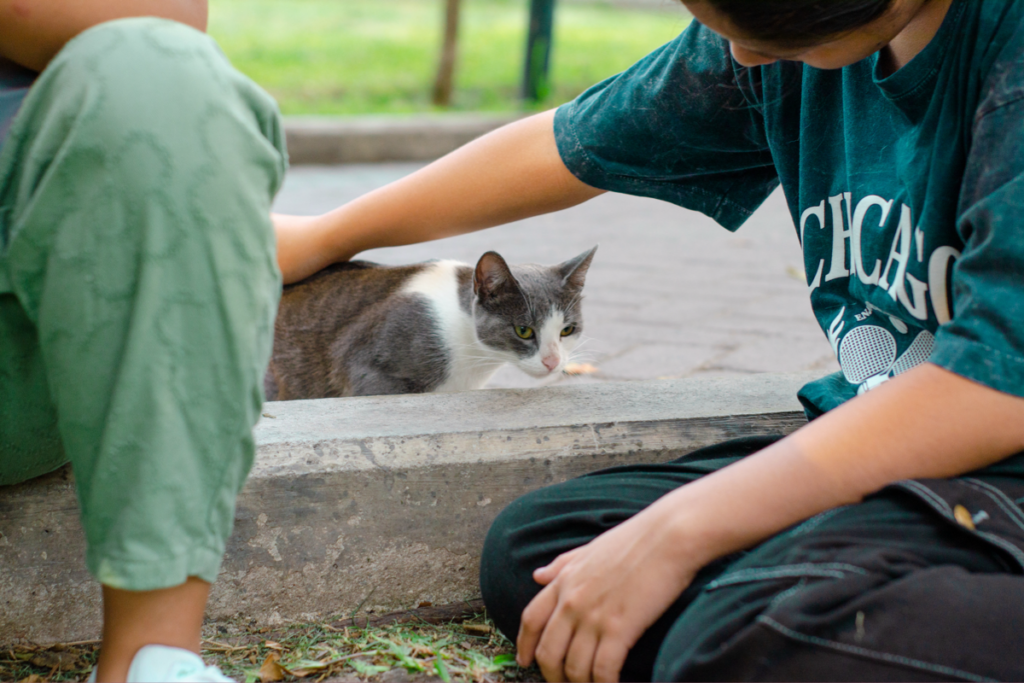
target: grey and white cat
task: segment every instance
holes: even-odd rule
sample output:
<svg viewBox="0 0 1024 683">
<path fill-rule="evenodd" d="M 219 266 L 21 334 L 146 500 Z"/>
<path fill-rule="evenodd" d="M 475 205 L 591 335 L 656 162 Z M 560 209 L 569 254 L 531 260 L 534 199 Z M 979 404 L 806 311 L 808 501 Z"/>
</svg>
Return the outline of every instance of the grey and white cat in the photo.
<svg viewBox="0 0 1024 683">
<path fill-rule="evenodd" d="M 406 266 L 387 266 L 361 261 L 336 264 L 299 283 L 285 287 L 276 319 L 273 355 L 264 383 L 268 401 L 348 396 L 456 391 L 481 388 L 503 364 L 510 363 L 537 379 L 561 371 L 579 342 L 582 329 L 581 301 L 585 277 L 597 247 L 555 266 L 523 265 L 509 266 L 499 254 L 487 251 L 474 267 L 455 261 L 436 261 Z"/>
</svg>

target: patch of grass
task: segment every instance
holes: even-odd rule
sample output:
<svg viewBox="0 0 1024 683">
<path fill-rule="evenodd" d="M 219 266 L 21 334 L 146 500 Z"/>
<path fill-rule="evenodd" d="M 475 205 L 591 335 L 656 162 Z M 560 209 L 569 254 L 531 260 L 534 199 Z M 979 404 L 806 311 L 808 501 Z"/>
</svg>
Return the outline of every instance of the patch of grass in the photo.
<svg viewBox="0 0 1024 683">
<path fill-rule="evenodd" d="M 304 677 L 313 680 L 424 680 L 494 682 L 523 680 L 528 671 L 517 666 L 514 660 L 513 645 L 499 633 L 484 615 L 478 615 L 468 622 L 443 624 L 411 623 L 369 628 L 349 627 L 338 629 L 322 624 L 294 625 L 253 641 L 252 636 L 205 642 L 207 660 L 220 666 L 227 675 L 251 683 L 280 675 L 280 680 L 296 680 Z"/>
<path fill-rule="evenodd" d="M 278 99 L 284 114 L 351 114 L 424 112 L 433 110 L 430 99 L 442 32 L 443 0 L 212 0 L 210 7 L 210 32 L 238 69 L 253 78 Z M 568 101 L 593 84 L 624 69 L 655 48 L 676 36 L 690 20 L 681 7 L 676 11 L 624 8 L 601 3 L 563 3 L 558 3 L 551 73 L 551 95 L 536 108 L 546 108 Z M 510 111 L 522 108 L 518 99 L 528 10 L 527 0 L 464 0 L 452 110 Z"/>
<path fill-rule="evenodd" d="M 436 624 L 414 622 L 373 628 L 346 627 L 339 629 L 326 624 L 296 624 L 277 629 L 241 630 L 233 635 L 222 634 L 203 641 L 203 657 L 208 663 L 218 665 L 226 675 L 240 681 L 348 681 L 359 680 L 381 682 L 426 681 L 498 683 L 543 679 L 536 668 L 522 669 L 514 662 L 514 645 L 502 636 L 485 614 L 477 614 L 466 621 Z M 91 642 L 82 644 L 66 644 L 49 647 L 19 647 L 0 654 L 0 681 L 58 681 L 85 680 L 95 662 L 98 644 Z"/>
</svg>

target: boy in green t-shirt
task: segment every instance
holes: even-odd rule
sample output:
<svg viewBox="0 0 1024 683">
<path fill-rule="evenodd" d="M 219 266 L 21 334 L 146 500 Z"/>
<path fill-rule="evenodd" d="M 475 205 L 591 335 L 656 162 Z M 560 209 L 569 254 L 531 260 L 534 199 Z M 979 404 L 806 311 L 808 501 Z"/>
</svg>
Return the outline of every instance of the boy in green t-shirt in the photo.
<svg viewBox="0 0 1024 683">
<path fill-rule="evenodd" d="M 806 386 L 799 395 L 812 422 L 786 438 L 730 441 L 663 465 L 612 469 L 536 491 L 514 502 L 498 517 L 485 544 L 480 575 L 484 598 L 500 629 L 518 643 L 520 663 L 538 662 L 547 680 L 932 679 L 1024 679 L 1021 637 L 1024 590 L 1024 249 L 1024 0 L 683 0 L 697 20 L 678 38 L 560 109 L 514 123 L 385 188 L 320 217 L 276 217 L 280 264 L 287 282 L 367 249 L 437 239 L 572 206 L 609 190 L 655 197 L 703 212 L 736 230 L 775 187 L 782 184 L 804 252 L 811 304 L 843 370 Z"/>
<path fill-rule="evenodd" d="M 216 579 L 234 514 L 234 501 L 255 455 L 251 429 L 258 418 L 280 284 L 268 209 L 285 171 L 283 136 L 275 102 L 232 67 L 205 34 L 206 0 L 0 0 L 0 485 L 14 484 L 72 462 L 87 545 L 87 567 L 103 587 L 104 621 L 102 649 L 95 675 L 101 680 L 227 680 L 198 657 L 199 637 L 209 585 Z M 0 549 L 16 562 L 17 546 Z"/>
</svg>

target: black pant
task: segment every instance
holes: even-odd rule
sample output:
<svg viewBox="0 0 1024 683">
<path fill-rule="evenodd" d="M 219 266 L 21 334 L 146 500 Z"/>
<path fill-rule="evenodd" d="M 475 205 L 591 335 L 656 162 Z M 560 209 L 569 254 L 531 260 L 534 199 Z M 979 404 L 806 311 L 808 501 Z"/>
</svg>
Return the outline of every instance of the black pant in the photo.
<svg viewBox="0 0 1024 683">
<path fill-rule="evenodd" d="M 901 482 L 860 503 L 825 512 L 768 540 L 753 549 L 721 559 L 701 571 L 693 583 L 631 649 L 620 680 L 1024 680 L 1024 516 L 1014 498 L 1024 496 L 1021 480 L 984 471 L 971 478 Z M 778 436 L 731 440 L 665 464 L 617 467 L 535 491 L 513 502 L 496 520 L 484 545 L 480 582 L 487 608 L 502 632 L 514 640 L 522 611 L 540 588 L 531 578 L 532 571 L 623 521 L 673 489 L 771 444 Z M 974 521 L 963 519 L 962 505 Z"/>
</svg>

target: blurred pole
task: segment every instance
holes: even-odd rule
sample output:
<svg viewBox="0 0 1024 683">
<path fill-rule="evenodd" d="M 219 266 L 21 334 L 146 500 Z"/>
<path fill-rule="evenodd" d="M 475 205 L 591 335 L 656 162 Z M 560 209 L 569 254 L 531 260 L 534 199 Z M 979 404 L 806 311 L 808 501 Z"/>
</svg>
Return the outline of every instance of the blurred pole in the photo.
<svg viewBox="0 0 1024 683">
<path fill-rule="evenodd" d="M 545 98 L 551 92 L 548 74 L 553 30 L 555 0 L 531 0 L 527 43 L 522 94 L 522 99 L 536 102 Z"/>
<path fill-rule="evenodd" d="M 453 87 L 453 79 L 457 54 L 458 30 L 461 0 L 446 0 L 445 25 L 441 56 L 433 92 L 433 103 L 437 106 L 450 106 Z"/>
</svg>

